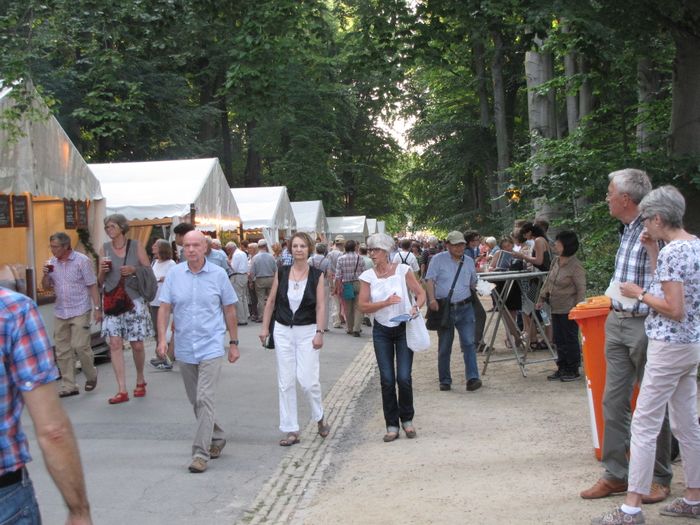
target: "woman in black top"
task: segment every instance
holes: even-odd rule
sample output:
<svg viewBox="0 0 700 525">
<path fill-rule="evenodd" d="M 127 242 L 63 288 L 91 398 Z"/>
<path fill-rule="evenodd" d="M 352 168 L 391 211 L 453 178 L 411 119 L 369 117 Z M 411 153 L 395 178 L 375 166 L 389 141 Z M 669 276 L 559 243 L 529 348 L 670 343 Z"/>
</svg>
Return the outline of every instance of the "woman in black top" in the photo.
<svg viewBox="0 0 700 525">
<path fill-rule="evenodd" d="M 297 413 L 296 380 L 306 395 L 310 406 L 312 418 L 317 422 L 319 435 L 324 438 L 328 436 L 331 427 L 324 420 L 319 373 L 319 351 L 323 345 L 323 329 L 326 318 L 326 304 L 324 298 L 324 276 L 322 271 L 309 265 L 308 261 L 312 240 L 306 233 L 298 232 L 291 239 L 292 266 L 282 267 L 275 274 L 271 291 L 265 307 L 260 338 L 263 344 L 269 335 L 269 326 L 274 314 L 274 338 L 277 361 L 280 419 L 280 430 L 288 435 L 280 441 L 280 446 L 290 446 L 299 442 L 299 427 Z"/>
</svg>

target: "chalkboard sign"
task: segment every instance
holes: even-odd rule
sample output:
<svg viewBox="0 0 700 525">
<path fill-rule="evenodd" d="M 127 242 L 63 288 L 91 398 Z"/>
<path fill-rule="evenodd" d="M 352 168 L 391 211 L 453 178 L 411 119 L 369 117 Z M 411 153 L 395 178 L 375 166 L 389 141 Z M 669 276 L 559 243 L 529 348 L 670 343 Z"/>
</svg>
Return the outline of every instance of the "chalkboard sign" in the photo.
<svg viewBox="0 0 700 525">
<path fill-rule="evenodd" d="M 28 200 L 26 195 L 14 195 L 12 198 L 12 207 L 13 227 L 25 227 L 29 226 L 28 205 Z"/>
<path fill-rule="evenodd" d="M 77 228 L 82 229 L 86 229 L 88 226 L 88 209 L 86 201 L 76 201 L 76 224 Z"/>
<path fill-rule="evenodd" d="M 11 218 L 10 195 L 0 195 L 0 227 L 11 227 Z"/>
<path fill-rule="evenodd" d="M 64 199 L 64 225 L 65 229 L 76 229 L 76 210 L 75 201 L 71 200 Z"/>
</svg>

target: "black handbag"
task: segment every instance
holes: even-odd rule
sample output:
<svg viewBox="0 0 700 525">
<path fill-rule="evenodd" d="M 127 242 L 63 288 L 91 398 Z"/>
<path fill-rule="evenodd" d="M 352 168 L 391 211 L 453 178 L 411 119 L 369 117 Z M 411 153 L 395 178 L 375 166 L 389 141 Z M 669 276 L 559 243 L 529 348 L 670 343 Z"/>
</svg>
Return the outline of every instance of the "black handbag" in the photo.
<svg viewBox="0 0 700 525">
<path fill-rule="evenodd" d="M 263 347 L 267 349 L 275 349 L 274 336 L 275 313 L 274 310 L 270 320 L 269 329 L 269 334 L 263 343 Z"/>
<path fill-rule="evenodd" d="M 458 277 L 463 265 L 463 258 L 460 262 L 447 297 L 442 299 L 437 299 L 439 307 L 437 311 L 427 308 L 426 325 L 427 329 L 433 331 L 448 328 L 450 325 L 451 300 Z"/>
</svg>

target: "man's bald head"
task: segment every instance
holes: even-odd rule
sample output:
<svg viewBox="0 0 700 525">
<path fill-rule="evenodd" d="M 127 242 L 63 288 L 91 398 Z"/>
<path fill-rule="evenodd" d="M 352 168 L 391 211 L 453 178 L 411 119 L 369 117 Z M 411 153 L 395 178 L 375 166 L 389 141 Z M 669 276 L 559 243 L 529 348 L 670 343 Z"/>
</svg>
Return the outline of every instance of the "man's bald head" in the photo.
<svg viewBox="0 0 700 525">
<path fill-rule="evenodd" d="M 195 230 L 185 233 L 183 240 L 183 253 L 191 269 L 199 269 L 204 264 L 205 256 L 207 249 L 207 243 L 206 238 L 202 232 Z"/>
</svg>

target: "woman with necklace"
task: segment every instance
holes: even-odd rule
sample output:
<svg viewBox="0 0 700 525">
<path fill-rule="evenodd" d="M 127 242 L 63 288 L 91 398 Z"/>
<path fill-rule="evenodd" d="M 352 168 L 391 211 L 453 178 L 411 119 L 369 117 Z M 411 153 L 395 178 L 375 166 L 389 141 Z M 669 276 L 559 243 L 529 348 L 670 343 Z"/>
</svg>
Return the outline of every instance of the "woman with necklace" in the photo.
<svg viewBox="0 0 700 525">
<path fill-rule="evenodd" d="M 374 348 L 380 374 L 383 408 L 387 432 L 383 438 L 384 442 L 391 442 L 399 437 L 399 423 L 408 438 L 415 438 L 417 434 L 412 421 L 414 416 L 412 385 L 412 369 L 413 353 L 406 343 L 406 321 L 400 322 L 392 320 L 397 316 L 408 313 L 414 316 L 425 303 L 426 297 L 425 292 L 408 265 L 390 262 L 389 257 L 394 245 L 393 239 L 389 235 L 377 233 L 370 236 L 367 242 L 369 252 L 375 267 L 360 274 L 360 288 L 358 303 L 361 313 L 374 313 L 373 338 Z M 417 298 L 414 305 L 410 298 L 410 292 Z"/>
<path fill-rule="evenodd" d="M 263 345 L 270 334 L 269 327 L 274 315 L 274 338 L 277 361 L 280 422 L 279 428 L 287 436 L 280 441 L 280 446 L 290 446 L 299 442 L 299 428 L 297 412 L 296 385 L 297 380 L 309 402 L 312 419 L 317 422 L 318 434 L 323 438 L 328 436 L 331 427 L 324 420 L 319 372 L 319 351 L 323 345 L 323 328 L 326 324 L 326 304 L 324 296 L 324 276 L 322 270 L 309 266 L 308 262 L 312 241 L 308 234 L 298 231 L 290 241 L 293 264 L 289 266 L 282 266 L 275 274 L 270 294 L 265 306 L 260 337 Z"/>
<path fill-rule="evenodd" d="M 150 317 L 149 306 L 139 292 L 135 276 L 140 265 L 151 271 L 149 260 L 143 247 L 135 240 L 127 240 L 125 235 L 129 228 L 128 220 L 121 214 L 113 214 L 104 218 L 105 232 L 111 241 L 104 244 L 100 252 L 100 266 L 97 282 L 104 286 L 105 293 L 115 289 L 123 278 L 126 292 L 133 303 L 133 309 L 117 315 L 110 315 L 105 312 L 101 335 L 108 338 L 112 366 L 118 383 L 118 393 L 107 401 L 112 405 L 130 401 L 126 386 L 123 341 L 129 341 L 136 369 L 136 387 L 133 392 L 134 397 L 144 397 L 146 393 L 146 383 L 144 377 L 144 364 L 145 360 L 144 339 L 155 334 Z"/>
</svg>

